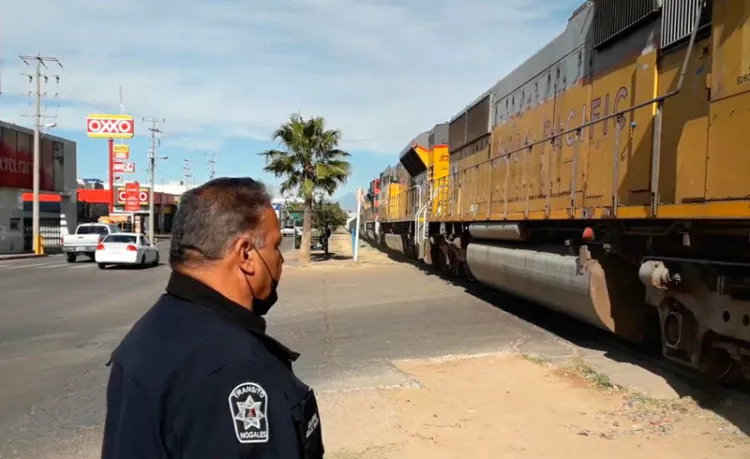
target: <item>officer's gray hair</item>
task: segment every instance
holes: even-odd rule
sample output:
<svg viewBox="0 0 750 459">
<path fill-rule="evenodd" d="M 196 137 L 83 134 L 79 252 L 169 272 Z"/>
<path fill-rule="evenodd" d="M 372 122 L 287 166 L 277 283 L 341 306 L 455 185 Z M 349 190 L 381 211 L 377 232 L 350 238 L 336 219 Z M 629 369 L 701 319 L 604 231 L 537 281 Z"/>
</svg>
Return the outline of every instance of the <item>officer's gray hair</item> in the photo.
<svg viewBox="0 0 750 459">
<path fill-rule="evenodd" d="M 197 265 L 222 259 L 231 244 L 235 242 L 237 237 L 250 232 L 256 247 L 262 248 L 265 242 L 265 235 L 260 228 L 264 212 L 271 204 L 271 198 L 261 182 L 248 178 L 220 178 L 212 180 L 183 194 L 180 198 L 177 212 L 173 221 L 169 262 L 172 267 Z"/>
</svg>

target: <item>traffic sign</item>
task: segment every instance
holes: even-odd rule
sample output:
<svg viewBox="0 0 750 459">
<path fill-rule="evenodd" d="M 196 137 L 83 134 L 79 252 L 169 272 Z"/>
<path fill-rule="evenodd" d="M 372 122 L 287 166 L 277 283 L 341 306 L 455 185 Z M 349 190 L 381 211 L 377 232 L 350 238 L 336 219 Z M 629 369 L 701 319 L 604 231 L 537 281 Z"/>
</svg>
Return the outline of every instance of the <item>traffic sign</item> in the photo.
<svg viewBox="0 0 750 459">
<path fill-rule="evenodd" d="M 87 136 L 94 138 L 130 138 L 134 137 L 134 120 L 132 116 L 126 115 L 115 115 L 93 114 L 87 117 Z"/>
</svg>

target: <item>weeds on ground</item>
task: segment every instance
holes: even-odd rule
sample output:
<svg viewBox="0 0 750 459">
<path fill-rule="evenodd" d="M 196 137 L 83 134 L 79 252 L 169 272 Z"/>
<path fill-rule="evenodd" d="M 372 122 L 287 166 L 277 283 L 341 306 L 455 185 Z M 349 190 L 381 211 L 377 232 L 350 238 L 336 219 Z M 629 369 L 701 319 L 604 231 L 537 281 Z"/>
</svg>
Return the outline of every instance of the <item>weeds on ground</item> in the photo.
<svg viewBox="0 0 750 459">
<path fill-rule="evenodd" d="M 639 434 L 650 435 L 665 435 L 671 433 L 677 423 L 686 418 L 709 418 L 716 421 L 715 416 L 699 408 L 695 401 L 688 397 L 676 399 L 658 399 L 641 392 L 626 388 L 612 381 L 608 375 L 598 371 L 580 357 L 576 357 L 560 365 L 556 365 L 543 357 L 532 355 L 522 355 L 527 360 L 541 366 L 554 368 L 554 373 L 567 378 L 573 378 L 599 391 L 612 395 L 621 395 L 622 403 L 617 409 L 598 412 L 594 414 L 601 424 L 601 429 L 583 430 L 578 434 L 588 436 L 594 435 L 606 439 L 612 439 L 618 436 Z"/>
<path fill-rule="evenodd" d="M 561 367 L 560 371 L 567 373 L 590 383 L 599 389 L 607 391 L 622 391 L 623 387 L 613 382 L 609 376 L 596 370 L 589 364 L 580 357 L 575 357 L 566 364 Z"/>
<path fill-rule="evenodd" d="M 547 366 L 551 363 L 550 362 L 547 358 L 533 354 L 522 354 L 522 357 L 532 363 L 536 364 L 540 366 Z"/>
<path fill-rule="evenodd" d="M 552 362 L 547 358 L 533 354 L 522 354 L 523 358 L 531 362 L 541 366 L 555 366 L 555 372 L 564 376 L 577 378 L 591 384 L 598 389 L 610 391 L 623 391 L 622 387 L 612 382 L 609 376 L 603 373 L 597 371 L 580 357 L 576 357 L 559 366 L 552 365 Z"/>
</svg>

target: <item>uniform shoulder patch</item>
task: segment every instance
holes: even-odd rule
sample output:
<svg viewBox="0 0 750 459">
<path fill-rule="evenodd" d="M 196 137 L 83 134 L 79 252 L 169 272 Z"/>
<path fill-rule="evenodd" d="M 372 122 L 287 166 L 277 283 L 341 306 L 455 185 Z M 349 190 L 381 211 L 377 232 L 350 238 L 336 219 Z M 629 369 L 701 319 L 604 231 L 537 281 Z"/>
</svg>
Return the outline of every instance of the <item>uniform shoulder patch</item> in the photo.
<svg viewBox="0 0 750 459">
<path fill-rule="evenodd" d="M 269 425 L 267 416 L 268 404 L 268 397 L 266 392 L 259 384 L 251 382 L 243 382 L 235 387 L 229 394 L 228 400 L 237 439 L 240 443 L 264 443 L 269 441 Z"/>
</svg>

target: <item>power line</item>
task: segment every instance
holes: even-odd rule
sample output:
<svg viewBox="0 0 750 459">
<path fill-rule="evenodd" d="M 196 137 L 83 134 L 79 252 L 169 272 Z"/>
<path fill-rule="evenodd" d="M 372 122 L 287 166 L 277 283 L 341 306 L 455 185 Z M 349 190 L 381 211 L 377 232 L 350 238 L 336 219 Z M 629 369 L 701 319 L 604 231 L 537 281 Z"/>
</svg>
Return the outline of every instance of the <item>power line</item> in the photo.
<svg viewBox="0 0 750 459">
<path fill-rule="evenodd" d="M 34 123 L 33 168 L 33 185 L 32 222 L 32 233 L 34 253 L 41 254 L 39 225 L 40 223 L 40 200 L 39 196 L 40 190 L 40 132 L 42 128 L 42 122 L 43 116 L 41 112 L 42 84 L 42 77 L 47 84 L 50 75 L 42 73 L 42 67 L 47 68 L 46 62 L 57 63 L 62 70 L 63 66 L 56 57 L 44 57 L 39 54 L 36 56 L 18 56 L 29 67 L 31 61 L 35 61 L 35 73 L 25 75 L 29 77 L 30 82 L 36 82 L 36 97 Z M 52 75 L 59 83 L 59 75 Z"/>
<path fill-rule="evenodd" d="M 192 161 L 190 159 L 184 158 L 183 160 L 184 164 L 183 171 L 185 179 L 185 191 L 189 191 L 189 180 L 192 176 L 190 165 Z"/>
<path fill-rule="evenodd" d="M 35 125 L 41 125 L 41 118 L 52 119 L 57 117 L 57 115 L 51 116 L 41 114 L 41 99 L 48 94 L 42 91 L 42 79 L 44 84 L 48 84 L 50 78 L 53 78 L 58 86 L 60 82 L 60 74 L 48 74 L 42 72 L 42 67 L 47 68 L 46 62 L 55 63 L 63 70 L 63 66 L 56 57 L 45 57 L 38 55 L 36 56 L 18 56 L 29 67 L 33 60 L 36 64 L 35 73 L 22 74 L 20 75 L 28 77 L 30 83 L 36 82 L 36 87 L 34 91 L 29 91 L 27 95 L 34 95 L 36 99 L 35 115 L 20 115 L 24 117 L 32 117 L 36 119 Z M 55 97 L 59 99 L 59 95 L 56 90 Z"/>
</svg>

